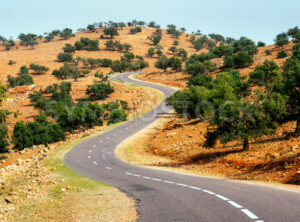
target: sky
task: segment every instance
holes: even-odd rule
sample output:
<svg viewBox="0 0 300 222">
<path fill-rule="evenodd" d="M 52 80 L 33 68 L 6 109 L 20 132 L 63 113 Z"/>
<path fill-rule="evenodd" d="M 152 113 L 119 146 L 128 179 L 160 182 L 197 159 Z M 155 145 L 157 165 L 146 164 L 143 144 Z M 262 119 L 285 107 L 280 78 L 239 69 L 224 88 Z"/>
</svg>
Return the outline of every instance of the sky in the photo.
<svg viewBox="0 0 300 222">
<path fill-rule="evenodd" d="M 42 34 L 56 29 L 71 28 L 75 31 L 79 28 L 83 28 L 92 23 L 112 20 L 116 22 L 127 22 L 133 19 L 142 20 L 147 22 L 153 20 L 163 27 L 169 24 L 175 24 L 178 28 L 185 27 L 189 33 L 200 29 L 203 34 L 216 33 L 221 34 L 225 36 L 237 38 L 241 36 L 246 36 L 256 41 L 263 41 L 271 45 L 276 35 L 293 27 L 300 26 L 300 0 L 287 0 L 283 1 L 273 0 L 165 0 L 150 0 L 146 1 L 140 0 L 85 0 L 81 1 L 75 0 L 9 0 L 1 3 L 0 10 L 0 35 L 7 37 L 11 36 L 15 38 L 21 33 L 29 33 Z"/>
</svg>

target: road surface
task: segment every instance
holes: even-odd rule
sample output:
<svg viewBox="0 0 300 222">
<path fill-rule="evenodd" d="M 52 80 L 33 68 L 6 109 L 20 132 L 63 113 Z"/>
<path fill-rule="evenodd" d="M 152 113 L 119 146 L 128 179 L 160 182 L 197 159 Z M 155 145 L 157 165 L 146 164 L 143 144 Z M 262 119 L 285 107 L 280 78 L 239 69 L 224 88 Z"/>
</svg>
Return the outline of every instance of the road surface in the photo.
<svg viewBox="0 0 300 222">
<path fill-rule="evenodd" d="M 124 162 L 116 157 L 114 153 L 115 149 L 122 141 L 138 132 L 150 124 L 158 118 L 172 110 L 164 102 L 152 111 L 139 118 L 115 128 L 114 129 L 96 137 L 85 141 L 73 147 L 66 155 L 64 160 L 68 167 L 79 173 L 95 180 L 104 182 L 110 184 L 131 196 L 137 200 L 137 209 L 140 216 L 140 221 L 150 222 L 158 222 L 181 221 L 189 222 L 196 221 L 221 222 L 230 221 L 245 221 L 300 222 L 300 193 L 268 186 L 262 186 L 229 180 L 195 176 L 151 169 L 132 165 Z M 167 97 L 174 93 L 173 89 L 163 86 L 139 81 L 128 78 L 132 73 L 127 73 L 118 76 L 117 78 L 126 82 L 135 83 L 157 89 L 163 92 Z"/>
</svg>

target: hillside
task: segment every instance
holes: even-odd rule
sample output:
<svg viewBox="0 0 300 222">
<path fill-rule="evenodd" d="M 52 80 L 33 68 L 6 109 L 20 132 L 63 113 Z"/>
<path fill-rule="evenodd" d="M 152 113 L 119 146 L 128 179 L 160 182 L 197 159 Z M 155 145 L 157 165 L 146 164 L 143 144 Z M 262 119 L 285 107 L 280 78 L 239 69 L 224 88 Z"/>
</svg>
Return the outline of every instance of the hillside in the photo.
<svg viewBox="0 0 300 222">
<path fill-rule="evenodd" d="M 56 37 L 48 43 L 43 39 L 37 39 L 38 44 L 32 47 L 23 46 L 19 40 L 10 50 L 0 46 L 0 80 L 5 86 L 9 85 L 8 76 L 16 77 L 20 75 L 20 67 L 24 66 L 29 67 L 33 63 L 50 69 L 38 75 L 30 69 L 29 74 L 33 79 L 33 84 L 6 88 L 8 97 L 4 99 L 2 109 L 14 112 L 18 115 L 11 115 L 2 123 L 7 125 L 10 145 L 6 146 L 10 150 L 0 155 L 0 171 L 1 197 L 0 207 L 12 221 L 22 212 L 22 207 L 33 209 L 35 204 L 42 206 L 31 213 L 39 215 L 39 211 L 46 212 L 48 205 L 44 203 L 51 199 L 46 192 L 53 193 L 54 203 L 59 202 L 59 207 L 51 206 L 51 211 L 43 219 L 50 218 L 53 211 L 57 221 L 63 220 L 60 216 L 61 210 L 68 205 L 61 204 L 61 199 L 83 201 L 84 196 L 75 194 L 86 180 L 80 177 L 79 182 L 73 182 L 78 176 L 69 171 L 61 161 L 63 154 L 75 144 L 93 135 L 97 135 L 120 124 L 152 109 L 162 100 L 162 94 L 153 89 L 116 81 L 113 77 L 112 67 L 94 66 L 90 63 L 83 64 L 88 58 L 117 61 L 123 61 L 126 53 L 121 50 L 107 50 L 106 43 L 111 39 L 103 33 L 105 28 L 99 28 L 92 32 L 78 32 L 66 40 Z M 266 135 L 250 140 L 250 150 L 244 150 L 241 141 L 233 140 L 224 145 L 218 141 L 214 148 L 208 148 L 204 146 L 208 123 L 198 119 L 190 120 L 181 118 L 175 112 L 160 120 L 158 125 L 128 147 L 122 148 L 120 156 L 130 162 L 145 166 L 169 168 L 204 175 L 210 175 L 238 179 L 254 180 L 300 185 L 300 137 L 293 136 L 296 126 L 296 121 L 285 122 L 273 135 Z M 180 89 L 187 89 L 189 80 L 193 74 L 186 72 L 184 64 L 193 54 L 210 53 L 206 44 L 214 43 L 214 48 L 223 44 L 218 41 L 207 38 L 205 47 L 197 51 L 193 45 L 204 36 L 183 33 L 176 37 L 167 30 L 161 30 L 162 38 L 158 46 L 153 45 L 147 38 L 155 32 L 154 28 L 143 27 L 135 34 L 130 33 L 134 27 L 118 27 L 118 34 L 112 40 L 131 45 L 130 53 L 144 58 L 135 57 L 127 63 L 147 62 L 150 66 L 136 70 L 147 71 L 134 77 L 142 80 L 166 85 Z M 16 122 L 37 123 L 36 116 L 42 117 L 47 112 L 46 120 L 40 119 L 39 126 L 58 124 L 65 136 L 64 141 L 58 140 L 50 144 L 41 142 L 27 147 L 17 147 L 13 138 Z M 105 214 L 108 222 L 115 212 L 131 220 L 138 217 L 134 207 L 134 200 L 124 195 L 118 190 L 94 183 L 88 180 L 86 188 L 91 198 L 91 202 L 100 200 L 99 205 L 107 201 L 112 208 L 105 209 L 100 214 Z M 57 100 L 67 107 L 62 116 L 66 117 L 69 111 L 86 104 L 103 110 L 98 119 L 88 125 L 80 117 L 86 117 L 84 108 L 75 113 L 81 125 L 70 121 L 73 125 L 65 129 L 67 120 L 60 122 L 44 108 L 36 106 L 37 102 L 28 97 L 35 92 L 41 92 L 41 101 L 52 102 L 55 94 Z M 258 47 L 258 52 L 253 55 L 253 63 L 243 68 L 236 68 L 247 81 L 249 74 L 254 71 L 257 65 L 263 65 L 265 60 L 273 60 L 278 64 L 281 71 L 286 60 L 292 56 L 295 43 L 291 42 L 281 47 L 271 45 Z M 99 50 L 76 50 L 72 55 L 75 60 L 68 63 L 79 72 L 86 71 L 85 77 L 60 79 L 51 74 L 65 64 L 58 61 L 57 55 L 62 52 L 66 44 L 73 45 L 83 38 L 99 41 Z M 177 49 L 184 49 L 187 53 L 187 58 L 182 60 L 182 69 L 170 66 L 170 60 L 167 68 L 158 68 L 157 61 L 161 59 L 180 57 L 168 49 L 174 45 L 175 40 Z M 99 84 L 112 86 L 114 90 L 102 98 L 91 99 L 87 92 L 89 86 Z M 213 79 L 223 72 L 224 56 L 208 59 L 216 65 L 205 73 Z M 61 83 L 71 83 L 70 93 L 62 96 L 58 90 L 52 92 L 46 87 Z M 155 55 L 150 58 L 148 50 L 151 46 L 161 51 L 166 57 Z M 287 57 L 279 59 L 276 54 L 281 51 L 287 52 Z M 27 197 L 28 191 L 35 203 L 31 204 Z M 119 204 L 109 201 L 113 199 L 122 198 Z M 16 136 L 21 137 L 28 132 L 24 130 Z M 74 203 L 71 208 L 75 213 L 78 206 Z M 78 212 L 79 216 L 86 216 L 86 212 Z M 16 213 L 10 213 L 11 204 Z M 99 72 L 103 72 L 104 76 L 96 77 Z M 45 201 L 41 203 L 39 199 L 42 195 Z M 94 194 L 100 191 L 103 197 Z M 71 216 L 66 212 L 64 219 Z M 109 80 L 103 80 L 106 76 L 110 76 Z M 24 173 L 25 177 L 15 177 Z M 87 203 L 92 210 L 96 208 Z M 129 68 L 122 71 L 134 71 Z M 259 87 L 250 87 L 253 91 Z M 118 116 L 114 119 L 113 111 Z M 270 55 L 266 55 L 266 51 L 270 51 Z M 66 182 L 64 178 L 65 172 L 67 176 Z M 124 118 L 117 119 L 122 114 Z M 5 215 L 0 210 L 0 216 Z M 37 182 L 36 177 L 42 178 Z M 58 106 L 57 110 L 64 109 Z"/>
</svg>

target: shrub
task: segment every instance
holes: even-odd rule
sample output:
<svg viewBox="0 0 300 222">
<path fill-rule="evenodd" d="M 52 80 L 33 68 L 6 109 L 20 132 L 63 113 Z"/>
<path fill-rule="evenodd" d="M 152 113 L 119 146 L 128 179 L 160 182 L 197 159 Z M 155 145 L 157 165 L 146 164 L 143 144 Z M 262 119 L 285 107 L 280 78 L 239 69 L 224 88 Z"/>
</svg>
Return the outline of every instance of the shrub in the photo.
<svg viewBox="0 0 300 222">
<path fill-rule="evenodd" d="M 69 43 L 64 45 L 66 46 L 63 48 L 63 49 L 65 53 L 75 53 L 76 48 L 70 44 Z"/>
<path fill-rule="evenodd" d="M 182 70 L 182 63 L 180 59 L 175 57 L 173 57 L 169 59 L 168 64 L 169 62 L 169 67 L 174 71 L 178 72 Z"/>
<path fill-rule="evenodd" d="M 114 88 L 110 85 L 110 83 L 107 84 L 103 83 L 99 83 L 97 84 L 89 85 L 86 91 L 86 93 L 89 97 L 90 100 L 100 100 L 108 98 L 109 95 L 114 92 Z"/>
<path fill-rule="evenodd" d="M 177 54 L 178 50 L 176 46 L 173 46 L 169 48 L 169 50 L 174 56 L 176 52 Z"/>
<path fill-rule="evenodd" d="M 12 139 L 14 144 L 14 149 L 21 150 L 32 147 L 34 145 L 38 145 L 42 144 L 46 145 L 63 140 L 65 140 L 65 134 L 61 128 L 58 124 L 54 124 L 34 122 L 29 122 L 25 124 L 24 122 L 17 122 L 14 127 Z"/>
<path fill-rule="evenodd" d="M 213 49 L 211 52 L 215 55 L 220 58 L 220 57 L 224 56 L 228 56 L 232 55 L 234 50 L 232 46 L 228 46 L 228 45 L 221 44 L 221 45 Z"/>
<path fill-rule="evenodd" d="M 292 38 L 294 43 L 299 43 L 300 41 L 300 30 L 297 26 L 288 30 L 287 35 Z"/>
<path fill-rule="evenodd" d="M 135 57 L 136 56 L 132 53 L 128 53 L 124 54 L 124 55 L 121 59 L 125 61 L 130 61 L 128 62 L 132 61 Z"/>
<path fill-rule="evenodd" d="M 74 45 L 76 50 L 82 50 L 84 48 L 84 44 L 80 41 L 76 41 Z"/>
<path fill-rule="evenodd" d="M 276 46 L 281 47 L 289 43 L 288 37 L 287 33 L 283 32 L 283 33 L 278 34 L 275 39 L 274 41 L 275 41 Z"/>
<path fill-rule="evenodd" d="M 31 46 L 33 49 L 34 45 L 38 44 L 37 40 L 36 42 L 37 36 L 38 35 L 30 33 L 28 34 L 21 33 L 18 38 L 21 40 L 21 45 L 23 45 L 27 47 L 30 46 Z"/>
<path fill-rule="evenodd" d="M 130 29 L 130 34 L 135 34 L 142 31 L 143 30 L 139 27 L 135 27 L 135 28 Z"/>
<path fill-rule="evenodd" d="M 123 109 L 114 109 L 110 114 L 110 115 L 109 119 L 108 124 L 112 124 L 124 121 L 127 119 L 127 115 Z"/>
<path fill-rule="evenodd" d="M 258 52 L 257 48 L 255 44 L 252 40 L 245 37 L 242 37 L 238 40 L 234 41 L 233 45 L 234 51 L 234 53 L 242 52 L 243 51 L 249 53 L 247 54 L 252 56 Z"/>
<path fill-rule="evenodd" d="M 103 31 L 105 35 L 109 35 L 111 38 L 112 39 L 114 38 L 112 37 L 119 35 L 118 31 L 116 27 L 106 27 Z"/>
<path fill-rule="evenodd" d="M 148 41 L 149 40 L 155 45 L 159 44 L 160 40 L 161 42 L 162 36 L 161 30 L 157 29 L 153 34 L 152 32 L 152 35 L 147 37 Z"/>
<path fill-rule="evenodd" d="M 174 46 L 178 46 L 179 44 L 178 40 L 175 40 L 173 43 Z"/>
<path fill-rule="evenodd" d="M 169 59 L 167 57 L 163 56 L 159 58 L 155 63 L 155 67 L 161 69 L 165 70 L 163 71 L 166 72 L 166 71 L 169 66 Z"/>
<path fill-rule="evenodd" d="M 73 57 L 71 53 L 59 53 L 57 57 L 58 61 L 61 62 L 71 62 L 73 59 Z"/>
<path fill-rule="evenodd" d="M 257 43 L 257 47 L 264 47 L 266 44 L 264 42 L 260 41 Z"/>
<path fill-rule="evenodd" d="M 61 66 L 58 70 L 56 69 L 52 72 L 52 76 L 53 75 L 57 78 L 62 80 L 70 78 L 74 78 L 75 80 L 75 81 L 81 76 L 81 72 L 76 66 L 72 65 L 67 62 L 65 62 L 63 66 Z"/>
<path fill-rule="evenodd" d="M 8 75 L 8 86 L 11 87 L 21 86 L 25 85 L 29 85 L 33 84 L 33 79 L 29 74 L 29 70 L 26 66 L 22 66 L 20 69 L 20 72 L 18 77 L 10 77 L 12 76 Z"/>
<path fill-rule="evenodd" d="M 72 29 L 66 28 L 62 30 L 59 34 L 59 35 L 62 39 L 66 39 L 65 40 L 70 38 L 74 36 L 73 33 Z"/>
<path fill-rule="evenodd" d="M 125 71 L 130 67 L 130 63 L 127 61 L 113 61 L 111 67 L 112 71 L 116 72 L 120 72 L 121 73 Z"/>
<path fill-rule="evenodd" d="M 270 50 L 265 50 L 265 53 L 267 56 L 272 54 Z"/>
<path fill-rule="evenodd" d="M 224 62 L 224 67 L 227 68 L 244 68 L 250 66 L 254 62 L 251 56 L 246 52 L 240 52 L 237 54 L 233 54 L 235 55 L 225 57 Z"/>
<path fill-rule="evenodd" d="M 284 51 L 283 50 L 279 52 L 278 51 L 277 57 L 278 59 L 285 58 L 289 55 Z"/>
<path fill-rule="evenodd" d="M 37 74 L 41 74 L 45 72 L 49 71 L 49 68 L 48 68 L 44 66 L 38 65 L 33 63 L 31 64 L 30 65 L 30 69 L 36 72 L 34 73 Z"/>
</svg>

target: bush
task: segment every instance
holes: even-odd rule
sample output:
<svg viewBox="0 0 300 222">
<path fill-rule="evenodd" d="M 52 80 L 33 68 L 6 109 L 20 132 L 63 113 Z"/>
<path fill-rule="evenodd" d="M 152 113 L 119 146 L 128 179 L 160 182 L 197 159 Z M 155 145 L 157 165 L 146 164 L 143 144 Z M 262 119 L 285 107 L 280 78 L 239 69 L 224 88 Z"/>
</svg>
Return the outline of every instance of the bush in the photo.
<svg viewBox="0 0 300 222">
<path fill-rule="evenodd" d="M 235 55 L 225 57 L 224 62 L 224 67 L 227 68 L 244 68 L 250 66 L 254 62 L 251 56 L 246 52 L 240 52 L 237 54 L 233 54 Z"/>
<path fill-rule="evenodd" d="M 277 47 L 281 47 L 289 43 L 289 41 L 287 33 L 283 33 L 285 32 L 278 34 L 275 39 L 276 40 L 274 40 Z"/>
<path fill-rule="evenodd" d="M 270 50 L 265 50 L 265 53 L 267 56 L 272 54 Z"/>
<path fill-rule="evenodd" d="M 130 63 L 127 61 L 113 61 L 111 67 L 112 71 L 116 72 L 120 72 L 121 73 L 125 71 L 129 68 L 130 68 Z"/>
<path fill-rule="evenodd" d="M 26 66 L 22 66 L 20 69 L 20 72 L 18 77 L 10 77 L 12 76 L 8 75 L 8 86 L 11 87 L 21 86 L 25 85 L 29 85 L 33 84 L 33 79 L 29 74 L 29 70 Z"/>
<path fill-rule="evenodd" d="M 128 62 L 132 61 L 135 57 L 136 56 L 132 53 L 128 53 L 124 54 L 124 55 L 121 59 L 125 61 L 130 61 Z"/>
<path fill-rule="evenodd" d="M 221 44 L 221 45 L 213 49 L 211 52 L 219 58 L 223 56 L 228 56 L 232 55 L 234 50 L 232 46 L 228 46 L 228 45 Z"/>
<path fill-rule="evenodd" d="M 57 57 L 58 61 L 61 62 L 71 62 L 73 59 L 73 57 L 71 53 L 59 53 Z"/>
<path fill-rule="evenodd" d="M 111 38 L 112 39 L 114 38 L 112 37 L 119 35 L 118 31 L 116 27 L 106 27 L 103 31 L 105 35 L 109 35 Z"/>
<path fill-rule="evenodd" d="M 178 72 L 182 70 L 182 63 L 180 59 L 175 57 L 173 57 L 169 59 L 168 64 L 169 62 L 169 67 L 174 71 Z"/>
<path fill-rule="evenodd" d="M 242 37 L 238 40 L 234 41 L 233 45 L 234 51 L 234 53 L 242 52 L 243 51 L 249 53 L 247 54 L 252 56 L 258 52 L 257 48 L 255 44 L 252 40 L 245 37 Z"/>
<path fill-rule="evenodd" d="M 74 45 L 76 50 L 82 50 L 84 48 L 84 44 L 80 41 L 76 41 Z"/>
<path fill-rule="evenodd" d="M 139 27 L 135 27 L 135 28 L 130 29 L 130 34 L 135 34 L 142 31 L 143 30 Z"/>
<path fill-rule="evenodd" d="M 174 46 L 178 46 L 179 44 L 178 40 L 175 40 L 173 43 Z"/>
<path fill-rule="evenodd" d="M 81 72 L 77 67 L 66 62 L 65 62 L 63 66 L 61 66 L 58 70 L 56 69 L 52 72 L 52 76 L 53 75 L 57 78 L 62 80 L 70 78 L 74 78 L 75 80 L 75 81 L 81 76 Z"/>
<path fill-rule="evenodd" d="M 73 33 L 72 29 L 66 28 L 62 30 L 59 34 L 59 35 L 62 39 L 66 39 L 65 40 L 70 38 L 74 36 Z"/>
<path fill-rule="evenodd" d="M 30 46 L 33 48 L 34 45 L 38 44 L 37 40 L 36 42 L 37 36 L 36 34 L 30 34 L 32 33 L 26 34 L 21 33 L 18 38 L 21 40 L 21 45 L 23 45 L 27 47 Z"/>
<path fill-rule="evenodd" d="M 285 58 L 289 55 L 284 51 L 283 50 L 279 52 L 278 51 L 277 57 L 278 59 Z"/>
<path fill-rule="evenodd" d="M 76 48 L 70 44 L 69 43 L 64 45 L 66 46 L 63 48 L 63 49 L 65 53 L 75 53 Z"/>
<path fill-rule="evenodd" d="M 41 74 L 45 72 L 49 71 L 49 68 L 48 68 L 44 66 L 41 66 L 33 63 L 31 64 L 30 65 L 30 69 L 36 72 L 34 73 L 37 74 Z"/>
<path fill-rule="evenodd" d="M 264 47 L 266 44 L 263 42 L 259 41 L 257 44 L 257 47 Z"/>
<path fill-rule="evenodd" d="M 61 128 L 58 124 L 54 124 L 34 122 L 29 122 L 25 124 L 24 122 L 17 122 L 14 127 L 12 139 L 14 144 L 14 149 L 21 150 L 32 147 L 34 145 L 38 145 L 43 144 L 47 146 L 48 144 L 60 141 L 65 140 L 65 134 Z"/>
<path fill-rule="evenodd" d="M 86 91 L 86 93 L 89 97 L 90 100 L 102 100 L 108 98 L 109 95 L 114 92 L 114 88 L 109 84 L 111 83 L 106 84 L 104 83 L 99 83 L 97 84 L 89 85 Z"/>
<path fill-rule="evenodd" d="M 147 37 L 148 41 L 149 40 L 155 45 L 159 44 L 159 42 L 160 42 L 162 38 L 162 34 L 160 29 L 158 29 L 153 33 L 152 34 L 152 35 Z"/>
<path fill-rule="evenodd" d="M 148 55 L 151 59 L 155 54 L 155 49 L 153 48 L 149 48 L 148 51 Z"/>
<path fill-rule="evenodd" d="M 109 119 L 108 124 L 112 124 L 124 121 L 127 119 L 127 115 L 123 109 L 114 109 L 110 114 L 110 115 Z"/>
</svg>

